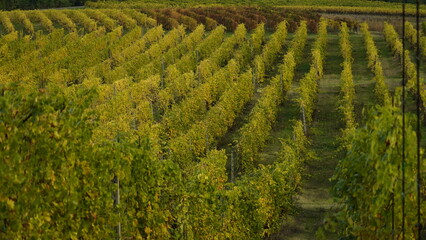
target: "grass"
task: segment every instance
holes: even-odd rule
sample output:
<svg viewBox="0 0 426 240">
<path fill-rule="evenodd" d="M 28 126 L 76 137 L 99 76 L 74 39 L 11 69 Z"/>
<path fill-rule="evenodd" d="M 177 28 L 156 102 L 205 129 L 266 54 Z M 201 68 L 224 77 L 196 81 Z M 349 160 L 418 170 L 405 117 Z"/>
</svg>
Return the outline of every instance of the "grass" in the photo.
<svg viewBox="0 0 426 240">
<path fill-rule="evenodd" d="M 312 34 L 309 34 L 307 40 L 306 45 L 303 52 L 303 56 L 301 58 L 301 62 L 297 66 L 295 70 L 295 75 L 290 91 L 286 94 L 284 103 L 280 107 L 278 111 L 277 120 L 272 128 L 271 137 L 264 151 L 260 155 L 263 162 L 268 163 L 275 161 L 277 155 L 281 148 L 281 143 L 280 139 L 286 139 L 292 137 L 293 127 L 293 121 L 300 118 L 301 114 L 297 102 L 295 101 L 297 97 L 297 89 L 299 85 L 299 80 L 309 71 L 310 65 L 310 49 L 313 42 L 315 41 L 316 35 Z"/>
<path fill-rule="evenodd" d="M 355 117 L 358 123 L 361 124 L 363 119 L 362 118 L 362 112 L 364 108 L 369 108 L 377 104 L 377 99 L 374 91 L 376 83 L 374 79 L 374 75 L 368 67 L 368 63 L 367 56 L 364 39 L 363 35 L 359 34 L 350 34 L 350 40 L 352 47 L 352 56 L 354 60 L 352 64 L 352 69 L 353 79 L 355 86 L 355 92 L 354 107 Z"/>
<path fill-rule="evenodd" d="M 232 180 L 231 177 L 232 176 L 231 161 L 234 161 L 235 167 L 234 171 L 235 176 L 239 176 L 239 165 L 237 159 L 238 159 L 237 152 L 237 148 L 236 144 L 241 137 L 240 130 L 249 120 L 249 118 L 251 111 L 254 107 L 261 96 L 262 89 L 269 84 L 269 79 L 277 74 L 277 69 L 275 68 L 269 72 L 265 75 L 265 79 L 263 83 L 257 83 L 255 87 L 255 91 L 251 100 L 244 108 L 241 114 L 237 118 L 234 122 L 234 124 L 227 132 L 219 141 L 218 148 L 221 149 L 225 149 L 228 156 L 228 161 L 226 167 L 228 175 L 228 179 Z M 288 34 L 286 40 L 285 45 L 282 50 L 278 55 L 275 60 L 274 66 L 277 66 L 282 63 L 282 61 L 284 54 L 287 50 L 288 44 L 293 38 L 295 34 Z M 266 40 L 265 44 L 267 43 L 272 33 L 268 32 L 265 34 Z M 265 161 L 260 161 L 263 163 Z"/>
<path fill-rule="evenodd" d="M 389 47 L 388 47 L 382 34 L 377 33 L 373 35 L 376 45 L 379 50 L 385 77 L 386 82 L 391 92 L 394 92 L 395 88 L 401 86 L 402 70 L 400 62 L 398 58 L 394 56 Z M 407 100 L 408 112 L 415 114 L 415 105 L 416 103 L 414 97 L 409 97 Z M 421 135 L 426 137 L 426 130 L 425 126 L 426 122 L 423 118 L 423 124 L 421 127 Z M 424 149 L 426 146 L 426 138 L 423 137 L 421 140 L 421 145 Z M 426 70 L 421 68 L 421 75 L 424 75 Z M 409 50 L 413 51 L 412 49 Z"/>
<path fill-rule="evenodd" d="M 270 240 L 281 239 L 297 240 L 308 239 L 315 239 L 315 232 L 323 225 L 324 217 L 337 211 L 337 207 L 330 193 L 332 185 L 330 180 L 339 161 L 344 155 L 340 148 L 339 139 L 343 128 L 342 115 L 338 110 L 340 95 L 340 74 L 342 70 L 341 64 L 343 60 L 340 51 L 338 33 L 330 33 L 326 57 L 325 74 L 319 85 L 318 101 L 314 115 L 314 121 L 309 131 L 309 137 L 312 143 L 311 148 L 317 157 L 305 164 L 306 175 L 296 202 L 297 210 L 295 214 L 284 220 L 281 230 L 269 238 Z M 362 124 L 362 110 L 371 107 L 376 104 L 374 89 L 375 83 L 373 73 L 368 69 L 364 39 L 360 33 L 351 33 L 350 38 L 353 59 L 352 68 L 356 94 L 354 99 L 355 115 L 358 123 Z M 374 35 L 378 47 L 381 53 L 381 58 L 389 86 L 393 89 L 398 85 L 400 75 L 399 64 L 387 47 L 381 35 Z M 284 104 L 286 108 L 283 112 L 297 117 L 298 112 L 293 109 L 291 99 Z M 288 116 L 282 113 L 277 123 L 288 121 Z M 327 239 L 338 239 L 334 233 L 326 232 Z M 273 146 L 269 146 L 265 155 L 272 154 Z M 273 136 L 281 134 L 274 131 Z"/>
<path fill-rule="evenodd" d="M 297 210 L 295 214 L 284 220 L 281 230 L 269 238 L 269 240 L 284 239 L 292 240 L 315 239 L 315 232 L 321 227 L 326 216 L 335 212 L 338 208 L 329 192 L 332 186 L 330 179 L 339 160 L 344 157 L 344 153 L 340 150 L 339 141 L 344 124 L 341 120 L 342 116 L 338 110 L 340 95 L 340 76 L 342 59 L 339 46 L 339 39 L 337 34 L 330 34 L 326 58 L 325 74 L 319 85 L 319 92 L 314 121 L 309 132 L 309 136 L 312 142 L 311 148 L 317 157 L 305 164 L 306 175 L 296 202 Z M 363 35 L 353 32 L 350 37 L 353 61 L 352 65 L 353 77 L 356 93 L 354 101 L 355 115 L 359 126 L 363 121 L 362 111 L 376 104 L 374 89 L 375 85 L 374 75 L 368 68 Z M 399 61 L 393 55 L 381 34 L 373 34 L 376 45 L 380 52 L 380 57 L 387 83 L 391 91 L 401 84 L 401 67 Z M 294 111 L 291 101 L 292 97 L 290 95 L 290 101 L 283 105 L 288 107 L 280 115 L 277 123 L 288 121 L 288 115 L 297 116 L 297 111 Z M 414 100 L 409 98 L 406 104 L 412 106 L 407 108 L 409 112 L 414 112 Z M 326 239 L 338 239 L 335 234 L 326 231 Z M 267 149 L 270 155 L 274 147 L 270 145 Z M 422 146 L 426 145 L 426 140 L 422 138 Z M 421 134 L 426 134 L 424 126 Z M 281 134 L 274 131 L 273 136 Z M 283 128 L 282 132 L 287 131 Z M 267 156 L 268 152 L 263 154 Z"/>
<path fill-rule="evenodd" d="M 400 86 L 401 76 L 402 75 L 401 70 L 400 63 L 397 57 L 395 57 L 386 42 L 382 33 L 372 33 L 373 38 L 375 42 L 377 48 L 379 52 L 380 58 L 382 65 L 386 83 L 387 83 L 390 92 L 394 92 L 396 87 Z"/>
<path fill-rule="evenodd" d="M 342 59 L 338 43 L 338 36 L 330 33 L 326 58 L 324 78 L 319 83 L 319 91 L 316 111 L 314 114 L 314 121 L 308 133 L 312 143 L 311 149 L 315 152 L 316 158 L 310 161 L 305 164 L 305 175 L 300 192 L 296 200 L 297 209 L 296 214 L 284 220 L 282 228 L 279 232 L 270 237 L 271 240 L 280 239 L 288 239 L 292 240 L 305 239 L 315 239 L 315 233 L 322 224 L 325 216 L 334 207 L 333 200 L 329 193 L 331 185 L 329 179 L 333 174 L 334 169 L 340 156 L 338 150 L 338 140 L 340 133 L 339 129 L 343 126 L 339 119 L 341 119 L 340 113 L 337 110 L 340 87 L 340 75 Z M 286 106 L 290 105 L 288 113 L 292 114 L 291 97 Z M 303 77 L 299 68 L 297 74 L 296 79 Z M 308 49 L 305 53 L 304 59 L 310 59 L 305 56 L 310 53 Z M 332 238 L 336 236 L 328 232 L 328 237 Z M 306 68 L 305 62 L 300 68 Z M 292 113 L 297 119 L 297 114 Z"/>
</svg>

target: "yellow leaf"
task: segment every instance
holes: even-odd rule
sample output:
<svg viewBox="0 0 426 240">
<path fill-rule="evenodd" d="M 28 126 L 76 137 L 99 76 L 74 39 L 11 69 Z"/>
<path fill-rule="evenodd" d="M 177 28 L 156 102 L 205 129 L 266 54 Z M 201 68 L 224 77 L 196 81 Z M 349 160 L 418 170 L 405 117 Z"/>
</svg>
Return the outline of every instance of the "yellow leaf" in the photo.
<svg viewBox="0 0 426 240">
<path fill-rule="evenodd" d="M 7 205 L 10 209 L 14 209 L 15 203 L 14 201 L 10 199 L 6 199 L 6 203 Z"/>
<path fill-rule="evenodd" d="M 144 232 L 145 230 L 145 233 L 149 236 L 152 231 L 152 229 L 148 227 L 145 227 Z"/>
</svg>

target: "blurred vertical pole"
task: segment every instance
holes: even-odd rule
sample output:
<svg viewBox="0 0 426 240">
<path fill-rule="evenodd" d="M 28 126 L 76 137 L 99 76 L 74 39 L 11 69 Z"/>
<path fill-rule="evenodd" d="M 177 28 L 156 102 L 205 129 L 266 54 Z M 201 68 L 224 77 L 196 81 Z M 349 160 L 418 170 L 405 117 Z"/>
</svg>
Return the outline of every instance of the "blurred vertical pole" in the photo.
<svg viewBox="0 0 426 240">
<path fill-rule="evenodd" d="M 402 17 L 402 41 L 403 45 L 402 60 L 402 116 L 402 161 L 401 165 L 402 175 L 402 195 L 401 193 L 402 199 L 402 230 L 402 240 L 405 240 L 405 109 L 405 97 L 406 92 L 405 87 L 406 83 L 405 80 L 406 72 L 405 65 L 406 61 L 405 56 L 405 51 L 406 47 L 405 40 L 405 26 L 406 0 L 403 0 L 402 7 L 403 14 Z"/>
<path fill-rule="evenodd" d="M 417 141 L 417 222 L 416 226 L 418 231 L 418 239 L 420 240 L 421 238 L 422 225 L 421 222 L 421 211 L 420 207 L 421 203 L 421 176 L 420 172 L 421 168 L 420 143 L 421 139 L 420 124 L 420 109 L 421 105 L 420 80 L 420 0 L 416 0 L 416 23 L 417 37 L 416 55 L 417 85 Z"/>
<path fill-rule="evenodd" d="M 231 181 L 233 184 L 235 176 L 234 173 L 235 169 L 234 171 L 234 152 L 232 148 L 231 151 Z"/>
<path fill-rule="evenodd" d="M 392 221 L 391 225 L 392 231 L 392 239 L 394 240 L 395 238 L 395 199 L 394 190 L 395 190 L 393 187 L 393 191 L 391 195 L 392 203 L 392 211 L 391 215 Z M 392 97 L 392 115 L 393 115 L 395 104 L 395 100 L 393 95 Z"/>
</svg>

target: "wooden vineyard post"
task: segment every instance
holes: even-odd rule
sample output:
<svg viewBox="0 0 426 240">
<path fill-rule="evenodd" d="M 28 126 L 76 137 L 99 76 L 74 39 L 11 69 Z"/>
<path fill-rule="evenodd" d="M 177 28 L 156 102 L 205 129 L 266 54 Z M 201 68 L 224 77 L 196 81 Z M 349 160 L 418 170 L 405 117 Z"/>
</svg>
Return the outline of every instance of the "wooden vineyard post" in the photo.
<svg viewBox="0 0 426 240">
<path fill-rule="evenodd" d="M 47 83 L 45 76 L 45 74 L 46 73 L 42 72 L 38 82 L 39 83 L 39 87 L 40 89 L 44 89 L 46 87 Z"/>
<path fill-rule="evenodd" d="M 154 110 L 153 101 L 150 101 L 150 105 L 152 117 L 152 119 L 156 120 L 155 119 L 155 114 Z"/>
<path fill-rule="evenodd" d="M 160 84 L 163 89 L 165 86 L 164 77 L 165 79 L 165 66 L 164 59 L 162 56 L 161 63 L 161 72 L 160 76 L 161 78 L 161 82 Z"/>
<path fill-rule="evenodd" d="M 231 153 L 231 163 L 230 161 L 231 167 L 231 182 L 234 182 L 235 176 L 234 161 L 234 152 L 232 148 Z"/>
<path fill-rule="evenodd" d="M 119 206 L 120 202 L 120 185 L 118 176 L 115 174 L 113 179 L 112 182 L 113 184 L 117 184 L 117 188 L 114 195 L 114 193 L 113 192 L 113 197 L 114 207 L 116 208 Z M 117 234 L 116 238 L 119 240 L 121 240 L 122 236 L 121 235 L 121 224 L 120 220 L 119 220 L 116 227 L 116 234 Z M 121 215 L 119 210 L 117 208 L 118 215 L 118 219 L 120 219 Z M 116 140 L 119 144 L 120 140 L 120 135 L 118 135 Z"/>
<path fill-rule="evenodd" d="M 200 68 L 198 65 L 197 70 L 197 78 L 198 82 L 197 80 L 198 84 L 201 84 L 201 77 Z"/>
<path fill-rule="evenodd" d="M 120 203 L 120 184 L 118 176 L 117 178 L 117 194 L 116 192 L 117 205 L 121 204 Z M 118 222 L 117 231 L 118 239 L 120 240 L 121 238 L 121 222 Z M 120 213 L 119 214 L 120 216 Z"/>
<path fill-rule="evenodd" d="M 189 144 L 190 142 L 189 146 L 190 148 L 190 152 L 193 152 L 193 144 L 192 137 L 189 138 Z"/>
<path fill-rule="evenodd" d="M 114 181 L 112 182 L 117 184 L 117 189 L 114 195 L 113 199 L 114 203 L 114 207 L 117 207 L 120 203 L 120 188 L 119 179 L 116 175 L 113 180 Z M 117 234 L 116 238 L 119 240 L 121 240 L 122 236 L 121 235 L 121 222 L 119 221 L 116 227 L 116 234 Z M 120 218 L 120 213 L 118 210 L 119 216 L 119 220 Z"/>
<path fill-rule="evenodd" d="M 206 125 L 206 137 L 205 135 L 206 139 L 206 147 L 205 145 L 206 151 L 206 155 L 208 153 L 209 149 L 209 140 L 208 129 Z"/>
<path fill-rule="evenodd" d="M 256 67 L 254 67 L 252 71 L 252 77 L 253 87 L 256 88 Z"/>
<path fill-rule="evenodd" d="M 197 50 L 195 51 L 196 57 L 196 65 L 198 65 L 196 73 L 197 75 L 198 83 L 200 83 L 201 75 L 199 65 L 198 66 L 199 60 L 199 51 Z"/>
<path fill-rule="evenodd" d="M 249 42 L 250 42 L 250 57 L 252 58 L 254 54 L 253 49 L 253 41 L 251 38 Z"/>
<path fill-rule="evenodd" d="M 306 119 L 304 106 L 303 105 L 301 109 L 302 111 L 302 117 L 304 132 L 305 135 L 307 135 L 307 132 Z"/>
<path fill-rule="evenodd" d="M 196 60 L 195 58 L 197 64 L 199 61 L 199 52 L 197 49 L 195 52 L 196 56 Z"/>
<path fill-rule="evenodd" d="M 135 111 L 132 111 L 131 113 L 132 119 L 132 123 L 131 125 L 133 130 L 137 130 L 137 121 L 135 117 Z M 133 98 L 131 94 L 130 97 L 130 101 L 133 102 Z"/>
</svg>

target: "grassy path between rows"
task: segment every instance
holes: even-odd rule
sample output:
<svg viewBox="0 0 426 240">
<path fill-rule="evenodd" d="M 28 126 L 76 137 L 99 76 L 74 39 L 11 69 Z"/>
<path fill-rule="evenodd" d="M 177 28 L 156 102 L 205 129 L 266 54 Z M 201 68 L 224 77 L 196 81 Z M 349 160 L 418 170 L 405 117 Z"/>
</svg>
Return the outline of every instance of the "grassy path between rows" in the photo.
<svg viewBox="0 0 426 240">
<path fill-rule="evenodd" d="M 227 132 L 219 141 L 218 146 L 219 149 L 225 149 L 228 159 L 226 166 L 229 181 L 233 181 L 236 178 L 241 176 L 239 171 L 240 165 L 238 158 L 238 154 L 237 143 L 241 137 L 241 133 L 240 131 L 243 126 L 249 122 L 250 114 L 252 110 L 256 105 L 261 95 L 263 88 L 269 85 L 271 78 L 275 76 L 278 72 L 277 66 L 283 63 L 283 57 L 288 50 L 289 43 L 291 42 L 294 37 L 294 34 L 288 34 L 287 38 L 282 50 L 278 54 L 278 55 L 274 61 L 274 68 L 269 71 L 265 76 L 264 82 L 255 84 L 255 88 L 254 93 L 251 100 L 245 105 L 243 110 L 234 122 L 234 124 Z"/>
<path fill-rule="evenodd" d="M 340 75 L 342 68 L 341 64 L 343 61 L 340 51 L 339 42 L 339 36 L 335 33 L 330 33 L 329 38 L 325 66 L 325 74 L 323 78 L 319 83 L 318 101 L 316 107 L 316 111 L 314 115 L 314 121 L 309 131 L 309 137 L 312 143 L 311 148 L 315 154 L 316 158 L 306 163 L 305 168 L 306 172 L 300 193 L 297 198 L 297 209 L 296 214 L 288 219 L 284 220 L 282 230 L 270 239 L 287 239 L 292 240 L 315 239 L 315 234 L 319 227 L 323 226 L 324 218 L 328 215 L 336 211 L 336 206 L 330 193 L 332 185 L 329 179 L 332 177 L 336 166 L 343 155 L 339 148 L 339 139 L 341 135 L 341 131 L 344 127 L 341 114 L 338 109 L 339 105 L 341 80 Z M 367 65 L 366 54 L 366 50 L 364 44 L 364 37 L 360 34 L 350 34 L 350 40 L 353 48 L 352 55 L 354 60 L 352 65 L 356 94 L 354 102 L 356 117 L 358 122 L 362 122 L 362 109 L 374 105 L 375 103 L 374 87 L 375 83 L 373 76 Z M 327 239 L 337 239 L 337 236 L 331 233 L 326 233 Z M 293 113 L 291 105 L 287 112 Z"/>
<path fill-rule="evenodd" d="M 329 192 L 331 185 L 329 179 L 333 174 L 334 170 L 339 158 L 337 150 L 338 148 L 338 139 L 342 125 L 340 122 L 341 116 L 337 110 L 340 87 L 340 75 L 342 58 L 340 52 L 337 35 L 332 32 L 329 36 L 325 67 L 325 74 L 323 79 L 319 83 L 319 88 L 318 99 L 314 121 L 309 131 L 309 137 L 312 143 L 311 148 L 317 157 L 305 164 L 305 174 L 301 189 L 296 201 L 296 211 L 294 215 L 289 218 L 284 220 L 282 230 L 269 239 L 287 239 L 292 240 L 315 239 L 315 233 L 319 227 L 323 225 L 324 217 L 333 210 L 333 200 Z M 328 238 L 333 239 L 337 238 L 332 234 L 328 233 Z M 290 105 L 290 113 L 292 108 L 290 98 L 290 103 L 286 102 L 288 107 Z M 297 75 L 298 80 L 304 75 Z M 306 61 L 311 58 L 305 56 Z"/>
<path fill-rule="evenodd" d="M 289 91 L 285 96 L 284 102 L 279 108 L 276 121 L 272 127 L 271 136 L 269 140 L 267 145 L 264 150 L 260 155 L 262 160 L 267 164 L 275 161 L 282 146 L 280 139 L 284 139 L 292 137 L 293 129 L 293 121 L 301 116 L 298 104 L 295 100 L 297 97 L 297 89 L 299 86 L 299 80 L 309 71 L 310 65 L 310 52 L 313 42 L 315 41 L 316 35 L 308 35 L 307 41 L 303 51 L 303 55 L 300 61 L 296 67 L 295 74 L 291 87 Z"/>
<path fill-rule="evenodd" d="M 397 57 L 394 56 L 390 48 L 387 44 L 383 35 L 383 33 L 376 32 L 372 32 L 372 35 L 379 53 L 381 61 L 386 82 L 390 91 L 394 92 L 395 88 L 401 85 L 401 74 L 402 76 L 401 70 L 400 63 Z"/>
<path fill-rule="evenodd" d="M 358 124 L 358 126 L 362 125 L 364 118 L 363 113 L 363 109 L 368 109 L 377 104 L 378 103 L 377 98 L 375 92 L 375 88 L 376 82 L 374 78 L 374 74 L 372 72 L 368 67 L 367 52 L 365 45 L 364 36 L 360 33 L 358 34 L 350 34 L 350 40 L 352 47 L 352 58 L 353 56 L 352 69 L 353 79 L 355 86 L 355 93 L 354 106 L 355 118 Z"/>
<path fill-rule="evenodd" d="M 343 60 L 339 49 L 339 36 L 335 33 L 329 33 L 329 37 L 325 67 L 325 75 L 319 83 L 319 90 L 314 121 L 308 133 L 312 150 L 315 154 L 316 158 L 305 164 L 305 174 L 301 189 L 297 197 L 295 213 L 288 218 L 283 220 L 283 224 L 280 231 L 267 239 L 272 240 L 282 239 L 289 240 L 316 239 L 315 233 L 323 224 L 326 216 L 335 212 L 337 207 L 330 193 L 332 185 L 330 179 L 338 162 L 345 154 L 339 148 L 339 140 L 344 124 L 341 120 L 342 116 L 338 109 L 340 96 L 340 74 L 342 70 L 341 64 Z M 352 33 L 350 37 L 353 58 L 352 69 L 356 93 L 354 101 L 355 114 L 358 125 L 362 125 L 364 118 L 362 109 L 367 109 L 377 104 L 374 91 L 375 83 L 374 76 L 367 65 L 364 37 L 361 33 Z M 304 62 L 298 67 L 296 79 L 286 101 L 283 105 L 278 117 L 277 123 L 272 134 L 273 138 L 263 154 L 263 158 L 272 160 L 279 144 L 278 138 L 291 137 L 291 119 L 296 119 L 300 114 L 295 100 L 297 96 L 295 90 L 298 86 L 298 82 L 309 66 L 309 46 L 304 55 Z M 394 57 L 382 34 L 372 33 L 380 55 L 386 81 L 391 92 L 400 85 L 401 73 L 401 67 L 398 59 Z M 326 239 L 339 239 L 335 234 L 326 232 Z M 311 43 L 314 36 L 310 36 Z"/>
</svg>

